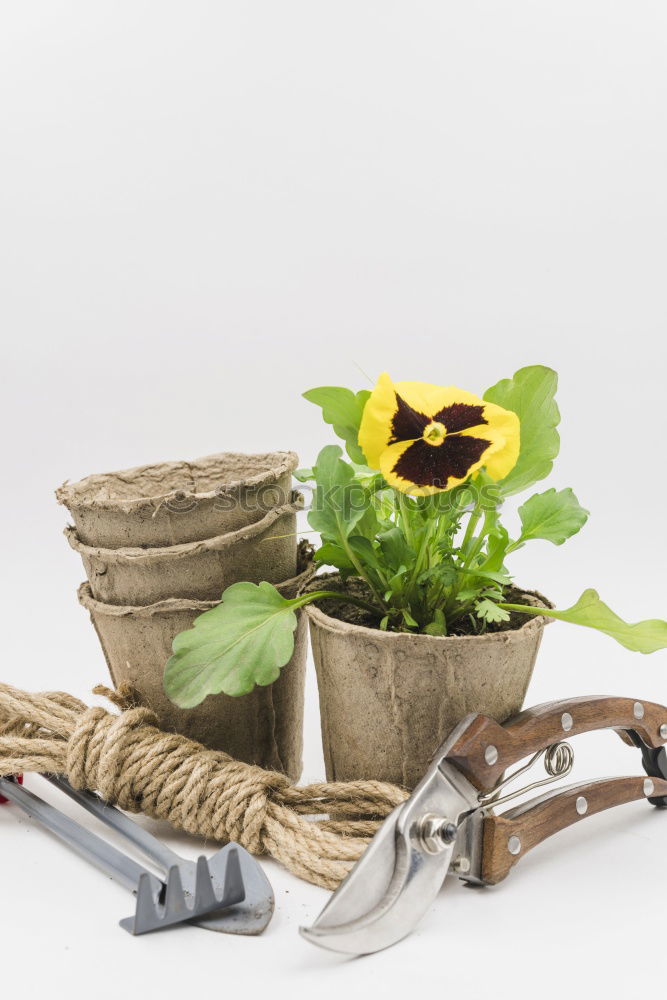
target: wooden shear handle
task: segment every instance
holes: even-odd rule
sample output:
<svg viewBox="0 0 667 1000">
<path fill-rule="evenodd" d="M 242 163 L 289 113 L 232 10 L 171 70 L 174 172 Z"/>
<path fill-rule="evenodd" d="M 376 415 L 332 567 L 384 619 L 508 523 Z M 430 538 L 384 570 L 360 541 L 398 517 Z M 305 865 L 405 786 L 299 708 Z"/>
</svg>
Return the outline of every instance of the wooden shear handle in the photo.
<svg viewBox="0 0 667 1000">
<path fill-rule="evenodd" d="M 506 877 L 512 868 L 527 852 L 552 835 L 586 817 L 615 806 L 646 798 L 661 798 L 667 795 L 667 780 L 660 778 L 623 777 L 596 781 L 549 793 L 508 811 L 501 816 L 488 816 L 483 820 L 482 879 L 486 884 L 496 884 Z"/>
<path fill-rule="evenodd" d="M 522 712 L 502 725 L 490 718 L 482 715 L 475 716 L 448 750 L 447 759 L 453 764 L 481 791 L 490 791 L 508 767 L 528 756 L 564 739 L 590 731 L 611 728 L 619 731 L 621 735 L 636 733 L 647 747 L 657 750 L 667 744 L 667 708 L 651 702 L 620 698 L 591 696 L 543 704 Z M 625 739 L 632 741 L 632 734 Z"/>
</svg>

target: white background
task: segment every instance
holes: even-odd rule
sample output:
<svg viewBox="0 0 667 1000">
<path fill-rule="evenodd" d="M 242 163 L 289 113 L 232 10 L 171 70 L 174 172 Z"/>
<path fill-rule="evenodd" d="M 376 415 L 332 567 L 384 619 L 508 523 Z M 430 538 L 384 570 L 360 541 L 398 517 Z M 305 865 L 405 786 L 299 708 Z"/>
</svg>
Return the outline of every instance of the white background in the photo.
<svg viewBox="0 0 667 1000">
<path fill-rule="evenodd" d="M 582 533 L 561 550 L 541 542 L 513 557 L 516 577 L 565 607 L 590 585 L 627 619 L 664 616 L 665 373 L 667 176 L 666 87 L 667 7 L 659 0 L 320 2 L 49 2 L 34 0 L 0 7 L 0 250 L 3 442 L 2 679 L 32 689 L 65 689 L 83 696 L 106 675 L 101 650 L 74 593 L 83 571 L 60 533 L 66 518 L 52 491 L 64 479 L 160 459 L 193 457 L 219 450 L 297 449 L 306 464 L 331 435 L 299 393 L 320 384 L 365 385 L 380 372 L 479 391 L 527 363 L 547 363 L 561 373 L 562 452 L 549 485 L 572 486 L 593 515 Z M 593 991 L 615 995 L 663 984 L 667 816 L 639 803 L 587 820 L 536 851 L 498 889 L 474 893 L 449 883 L 413 937 L 387 953 L 351 962 L 319 951 L 297 937 L 297 926 L 314 918 L 328 896 L 266 863 L 279 901 L 274 921 L 261 939 L 233 939 L 190 928 L 133 940 L 115 926 L 131 909 L 130 897 L 7 808 L 0 810 L 0 916 L 4 978 L 30 976 L 30 989 L 53 997 L 313 994 L 377 996 L 408 988 L 475 997 L 498 991 L 519 997 Z M 595 634 L 555 624 L 547 631 L 528 702 L 599 692 L 667 702 L 666 653 L 644 659 Z M 639 757 L 609 733 L 579 739 L 576 778 L 640 772 Z M 322 778 L 315 684 L 310 670 L 304 779 Z"/>
</svg>

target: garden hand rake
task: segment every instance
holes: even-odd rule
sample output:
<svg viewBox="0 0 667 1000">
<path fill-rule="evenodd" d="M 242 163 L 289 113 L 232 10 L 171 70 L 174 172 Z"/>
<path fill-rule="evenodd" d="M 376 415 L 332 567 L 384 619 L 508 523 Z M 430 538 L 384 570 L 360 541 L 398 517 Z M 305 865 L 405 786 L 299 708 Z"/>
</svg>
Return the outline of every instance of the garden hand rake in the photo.
<svg viewBox="0 0 667 1000">
<path fill-rule="evenodd" d="M 11 779 L 0 778 L 0 793 L 68 844 L 80 854 L 129 888 L 138 897 L 134 915 L 121 921 L 121 926 L 130 933 L 138 935 L 184 922 L 194 922 L 209 929 L 237 933 L 258 934 L 269 923 L 273 910 L 273 894 L 269 883 L 255 860 L 240 846 L 232 843 L 219 850 L 209 861 L 203 856 L 194 862 L 181 858 L 122 813 L 92 794 L 77 792 L 61 778 L 48 778 L 51 782 L 131 842 L 166 874 L 164 881 L 123 853 Z"/>
</svg>

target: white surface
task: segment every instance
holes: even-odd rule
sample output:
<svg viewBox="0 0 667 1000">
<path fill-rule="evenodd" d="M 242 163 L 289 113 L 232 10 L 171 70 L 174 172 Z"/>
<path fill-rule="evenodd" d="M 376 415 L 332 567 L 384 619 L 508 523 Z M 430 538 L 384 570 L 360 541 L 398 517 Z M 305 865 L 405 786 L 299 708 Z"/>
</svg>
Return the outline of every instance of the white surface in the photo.
<svg viewBox="0 0 667 1000">
<path fill-rule="evenodd" d="M 96 638 L 74 596 L 82 570 L 60 533 L 66 519 L 51 492 L 63 479 L 149 461 L 234 449 L 296 448 L 307 463 L 331 436 L 299 392 L 319 384 L 367 385 L 358 368 L 481 390 L 527 363 L 549 363 L 561 373 L 562 452 L 549 485 L 572 486 L 593 515 L 585 530 L 561 550 L 539 542 L 514 557 L 516 576 L 565 605 L 591 584 L 628 619 L 664 615 L 664 398 L 667 244 L 666 7 L 657 1 L 423 2 L 77 3 L 4 4 L 0 34 L 1 256 L 3 482 L 3 679 L 34 690 L 60 688 L 83 695 L 106 674 Z M 406 986 L 473 998 L 497 991 L 519 997 L 663 988 L 666 817 L 640 803 L 588 820 L 537 850 L 495 891 L 471 892 L 451 883 L 411 939 L 383 955 L 353 962 L 331 957 L 299 939 L 296 926 L 313 919 L 328 895 L 267 864 L 279 900 L 274 922 L 260 940 L 224 938 L 191 928 L 134 941 L 115 926 L 132 909 L 129 896 L 6 808 L 0 810 L 2 973 L 30 976 L 31 990 L 56 998 L 291 994 L 380 996 Z M 528 701 L 605 692 L 667 702 L 666 654 L 642 658 L 597 635 L 555 624 L 547 633 Z M 576 779 L 640 771 L 639 758 L 609 734 L 579 739 Z M 309 676 L 304 778 L 323 776 L 313 673 Z"/>
</svg>

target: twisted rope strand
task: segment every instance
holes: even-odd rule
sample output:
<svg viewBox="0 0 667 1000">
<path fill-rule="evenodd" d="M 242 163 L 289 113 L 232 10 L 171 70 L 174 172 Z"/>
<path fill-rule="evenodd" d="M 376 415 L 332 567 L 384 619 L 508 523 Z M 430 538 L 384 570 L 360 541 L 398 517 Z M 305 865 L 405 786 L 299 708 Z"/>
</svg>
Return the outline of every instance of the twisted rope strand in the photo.
<svg viewBox="0 0 667 1000">
<path fill-rule="evenodd" d="M 405 789 L 375 781 L 335 782 L 296 786 L 284 775 L 234 760 L 224 753 L 210 750 L 186 737 L 161 731 L 151 710 L 138 705 L 132 690 L 121 688 L 115 692 L 101 686 L 93 690 L 120 709 L 116 713 L 101 707 L 91 707 L 64 692 L 29 693 L 0 683 L 0 776 L 32 771 L 63 774 L 75 788 L 97 791 L 103 798 L 130 812 L 140 812 L 207 840 L 236 841 L 254 854 L 268 853 L 297 876 L 322 887 L 335 889 L 361 854 L 384 817 L 408 797 Z"/>
</svg>

